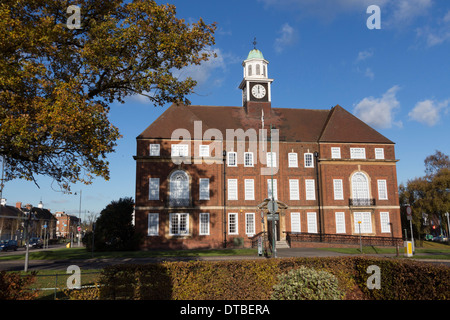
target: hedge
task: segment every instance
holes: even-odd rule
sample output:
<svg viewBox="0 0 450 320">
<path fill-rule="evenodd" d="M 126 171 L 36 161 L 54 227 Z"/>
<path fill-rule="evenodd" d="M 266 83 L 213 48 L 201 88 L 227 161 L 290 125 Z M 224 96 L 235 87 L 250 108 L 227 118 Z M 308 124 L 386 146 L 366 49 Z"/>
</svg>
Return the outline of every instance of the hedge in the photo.
<svg viewBox="0 0 450 320">
<path fill-rule="evenodd" d="M 0 271 L 0 300 L 29 300 L 33 299 L 37 297 L 37 292 L 28 290 L 27 289 L 28 286 L 35 281 L 36 272 L 32 272 L 31 274 L 24 276 L 21 275 L 20 272 L 12 272 Z"/>
<path fill-rule="evenodd" d="M 450 300 L 450 268 L 443 266 L 395 259 L 364 257 L 353 257 L 305 258 L 291 258 L 260 260 L 223 261 L 213 262 L 201 261 L 179 262 L 166 262 L 158 264 L 125 264 L 106 267 L 101 274 L 99 288 L 86 291 L 85 298 L 95 297 L 99 299 L 166 300 L 269 300 L 278 281 L 278 276 L 301 266 L 327 271 L 338 279 L 339 289 L 345 293 L 343 298 L 349 300 L 379 299 L 384 300 Z M 379 266 L 381 274 L 381 289 L 371 289 L 367 288 L 367 281 L 371 274 L 367 272 L 369 265 Z M 83 293 L 78 291 L 71 298 L 83 299 Z"/>
</svg>

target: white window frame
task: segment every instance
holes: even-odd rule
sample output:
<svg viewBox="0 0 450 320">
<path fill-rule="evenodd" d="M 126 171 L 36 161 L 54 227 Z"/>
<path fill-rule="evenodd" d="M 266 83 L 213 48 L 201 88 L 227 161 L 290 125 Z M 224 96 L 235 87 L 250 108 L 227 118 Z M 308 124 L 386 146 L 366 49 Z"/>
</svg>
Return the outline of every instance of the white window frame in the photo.
<svg viewBox="0 0 450 320">
<path fill-rule="evenodd" d="M 253 153 L 254 152 L 244 152 L 244 167 L 252 167 L 254 166 Z"/>
<path fill-rule="evenodd" d="M 210 200 L 210 187 L 209 178 L 200 178 L 199 181 L 199 200 Z"/>
<path fill-rule="evenodd" d="M 231 235 L 237 235 L 239 234 L 238 223 L 238 213 L 228 213 L 228 234 Z M 232 220 L 231 217 L 234 217 L 233 222 L 230 220 Z"/>
<path fill-rule="evenodd" d="M 308 200 L 316 200 L 315 184 L 315 180 L 313 179 L 305 179 L 305 199 Z"/>
<path fill-rule="evenodd" d="M 331 158 L 334 159 L 340 159 L 341 157 L 341 152 L 340 147 L 331 147 Z"/>
<path fill-rule="evenodd" d="M 389 212 L 380 212 L 380 219 L 381 229 L 381 233 L 391 233 L 390 222 L 390 217 Z"/>
<path fill-rule="evenodd" d="M 237 152 L 228 152 L 227 155 L 227 166 L 230 167 L 237 167 Z"/>
<path fill-rule="evenodd" d="M 267 189 L 268 199 L 271 199 L 272 197 L 271 189 L 272 187 L 272 179 L 267 179 Z M 278 200 L 277 193 L 277 179 L 273 179 L 273 184 L 274 192 L 273 196 L 275 200 Z"/>
<path fill-rule="evenodd" d="M 160 144 L 150 144 L 149 147 L 149 156 L 160 156 Z"/>
<path fill-rule="evenodd" d="M 350 148 L 350 158 L 353 159 L 366 159 L 366 157 L 365 148 Z"/>
<path fill-rule="evenodd" d="M 255 233 L 255 213 L 246 213 L 245 216 L 246 230 L 246 234 L 249 236 L 253 236 Z"/>
<path fill-rule="evenodd" d="M 159 234 L 159 213 L 149 213 L 148 216 L 148 224 L 147 235 L 150 236 L 158 236 Z"/>
<path fill-rule="evenodd" d="M 255 200 L 254 183 L 254 179 L 245 179 L 244 182 L 244 193 L 245 200 Z"/>
<path fill-rule="evenodd" d="M 290 200 L 300 200 L 299 184 L 299 180 L 297 179 L 289 179 L 289 188 Z"/>
<path fill-rule="evenodd" d="M 160 188 L 160 179 L 158 178 L 149 178 L 149 185 L 148 200 L 159 200 Z"/>
<path fill-rule="evenodd" d="M 316 212 L 307 212 L 307 225 L 308 233 L 317 233 L 317 216 Z"/>
<path fill-rule="evenodd" d="M 336 229 L 336 233 L 346 233 L 345 222 L 345 212 L 335 212 L 335 219 Z"/>
<path fill-rule="evenodd" d="M 304 167 L 307 168 L 314 168 L 314 157 L 312 153 L 305 153 L 304 156 Z M 306 159 L 309 158 L 311 159 Z"/>
<path fill-rule="evenodd" d="M 266 159 L 267 167 L 277 167 L 277 161 L 276 152 L 267 152 L 266 155 Z"/>
<path fill-rule="evenodd" d="M 292 212 L 290 213 L 291 217 L 291 232 L 296 232 L 300 233 L 301 231 L 301 218 L 300 220 L 301 215 L 300 212 Z"/>
<path fill-rule="evenodd" d="M 342 200 L 344 199 L 343 192 L 343 180 L 341 179 L 333 179 L 334 201 L 335 200 Z"/>
<path fill-rule="evenodd" d="M 377 180 L 378 192 L 378 199 L 381 200 L 388 200 L 387 183 L 385 179 L 380 179 L 382 180 Z"/>
<path fill-rule="evenodd" d="M 199 148 L 199 157 L 210 157 L 209 145 L 200 145 Z"/>
<path fill-rule="evenodd" d="M 169 213 L 169 235 L 172 236 L 183 236 L 188 235 L 190 234 L 189 229 L 189 213 Z M 184 217 L 184 228 L 182 228 L 182 221 Z M 173 230 L 175 226 L 177 230 L 174 233 Z M 174 222 L 176 222 L 176 226 L 173 225 Z"/>
<path fill-rule="evenodd" d="M 373 233 L 372 220 L 371 216 L 371 212 L 354 212 L 354 234 L 359 234 L 359 225 L 358 221 L 361 221 L 361 233 L 364 234 L 368 234 Z"/>
<path fill-rule="evenodd" d="M 385 159 L 384 152 L 384 148 L 375 148 L 375 159 Z"/>
<path fill-rule="evenodd" d="M 288 167 L 293 168 L 297 168 L 298 166 L 298 154 L 296 153 L 290 152 L 292 153 L 288 153 Z"/>
<path fill-rule="evenodd" d="M 236 179 L 228 179 L 227 184 L 227 188 L 228 200 L 238 200 L 238 180 Z"/>
<path fill-rule="evenodd" d="M 172 144 L 171 147 L 171 157 L 185 157 L 189 156 L 189 145 L 187 144 Z"/>
<path fill-rule="evenodd" d="M 208 213 L 201 212 L 199 215 L 199 235 L 210 235 L 210 214 Z M 206 222 L 205 220 L 206 217 Z"/>
</svg>

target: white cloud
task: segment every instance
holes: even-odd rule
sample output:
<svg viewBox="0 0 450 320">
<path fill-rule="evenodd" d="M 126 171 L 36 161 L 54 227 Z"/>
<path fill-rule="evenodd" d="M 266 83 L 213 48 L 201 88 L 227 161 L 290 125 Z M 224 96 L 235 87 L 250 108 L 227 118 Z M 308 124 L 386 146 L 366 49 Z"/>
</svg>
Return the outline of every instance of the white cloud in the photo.
<svg viewBox="0 0 450 320">
<path fill-rule="evenodd" d="M 366 67 L 365 76 L 373 80 L 375 76 L 372 70 L 370 70 L 372 69 L 368 67 L 367 69 Z"/>
<path fill-rule="evenodd" d="M 394 121 L 394 113 L 400 106 L 400 104 L 396 97 L 396 94 L 400 87 L 396 85 L 383 94 L 381 98 L 367 97 L 360 101 L 356 106 L 354 110 L 355 115 L 363 121 L 372 126 L 379 129 L 390 128 L 394 124 L 400 127 L 403 123 Z"/>
<path fill-rule="evenodd" d="M 436 46 L 450 40 L 450 9 L 442 18 L 434 19 L 437 21 L 436 25 L 432 27 L 430 26 L 426 26 L 420 27 L 416 29 L 416 34 L 419 39 L 421 38 L 424 39 L 428 47 Z"/>
<path fill-rule="evenodd" d="M 280 28 L 282 29 L 278 32 L 280 33 L 280 37 L 276 38 L 274 44 L 275 50 L 277 53 L 281 53 L 285 48 L 294 44 L 295 44 L 298 38 L 296 30 L 287 23 L 286 23 Z"/>
<path fill-rule="evenodd" d="M 361 51 L 358 53 L 358 57 L 356 59 L 355 63 L 358 63 L 367 59 L 373 56 L 373 51 L 371 50 L 363 50 L 365 51 Z"/>
<path fill-rule="evenodd" d="M 433 100 L 427 100 L 421 101 L 416 104 L 412 111 L 408 114 L 411 120 L 414 120 L 427 125 L 431 127 L 437 124 L 442 116 L 442 112 L 447 113 L 448 111 L 448 107 L 450 104 L 450 99 L 440 102 Z"/>
<path fill-rule="evenodd" d="M 393 11 L 392 20 L 397 24 L 407 25 L 414 19 L 419 16 L 426 14 L 432 5 L 432 0 L 397 0 L 392 2 L 393 7 Z"/>
</svg>

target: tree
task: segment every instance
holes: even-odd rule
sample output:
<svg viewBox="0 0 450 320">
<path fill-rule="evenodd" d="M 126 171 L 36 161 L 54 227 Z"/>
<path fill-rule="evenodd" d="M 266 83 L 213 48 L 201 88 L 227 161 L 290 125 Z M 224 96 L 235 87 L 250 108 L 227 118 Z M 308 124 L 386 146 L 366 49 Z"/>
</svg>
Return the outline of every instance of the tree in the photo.
<svg viewBox="0 0 450 320">
<path fill-rule="evenodd" d="M 428 215 L 427 221 L 434 221 L 439 223 L 441 228 L 446 227 L 446 219 L 443 219 L 443 215 L 450 210 L 450 161 L 448 156 L 437 150 L 434 155 L 428 156 L 425 160 L 425 176 L 413 179 L 408 181 L 406 186 L 402 185 L 399 186 L 399 196 L 400 204 L 409 204 L 412 209 L 412 222 L 416 233 L 430 233 L 430 224 L 424 226 L 422 214 L 424 213 Z M 406 218 L 405 208 L 402 208 L 402 223 L 406 227 Z"/>
<path fill-rule="evenodd" d="M 96 222 L 94 236 L 95 236 L 94 247 L 94 251 L 105 251 L 116 250 L 120 251 L 127 250 L 134 250 L 138 248 L 140 239 L 139 235 L 135 233 L 134 227 L 132 223 L 132 216 L 134 209 L 134 202 L 132 198 L 121 198 L 117 201 L 113 201 L 102 210 L 99 217 Z M 88 232 L 83 239 L 83 242 L 90 251 L 91 249 L 93 232 Z"/>
<path fill-rule="evenodd" d="M 50 176 L 65 190 L 70 190 L 70 184 L 78 181 L 89 184 L 96 175 L 108 180 L 109 173 L 106 155 L 113 152 L 120 135 L 119 130 L 108 121 L 109 104 L 115 101 L 124 102 L 125 97 L 137 94 L 145 96 L 155 105 L 179 101 L 189 103 L 185 96 L 193 92 L 196 82 L 190 78 L 182 80 L 176 78 L 173 72 L 193 64 L 199 64 L 215 55 L 206 49 L 214 44 L 215 24 L 205 24 L 203 20 L 190 24 L 177 17 L 174 5 L 159 5 L 149 0 L 136 0 L 132 1 L 114 0 L 109 1 L 83 0 L 75 2 L 80 10 L 80 28 L 69 29 L 67 23 L 72 14 L 66 12 L 71 3 L 67 0 L 5 0 L 0 3 L 0 155 L 6 158 L 6 180 L 21 178 L 36 182 L 36 175 Z"/>
</svg>

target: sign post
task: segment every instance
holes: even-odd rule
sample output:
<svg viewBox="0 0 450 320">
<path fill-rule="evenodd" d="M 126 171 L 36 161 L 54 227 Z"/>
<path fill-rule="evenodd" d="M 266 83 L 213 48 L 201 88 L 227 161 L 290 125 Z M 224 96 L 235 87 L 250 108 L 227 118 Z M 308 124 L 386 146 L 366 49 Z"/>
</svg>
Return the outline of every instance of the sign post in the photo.
<svg viewBox="0 0 450 320">
<path fill-rule="evenodd" d="M 414 255 L 415 250 L 413 234 L 412 221 L 412 210 L 410 205 L 408 205 L 406 206 L 407 220 L 411 221 L 410 222 L 411 239 L 412 247 L 412 252 Z"/>
</svg>

